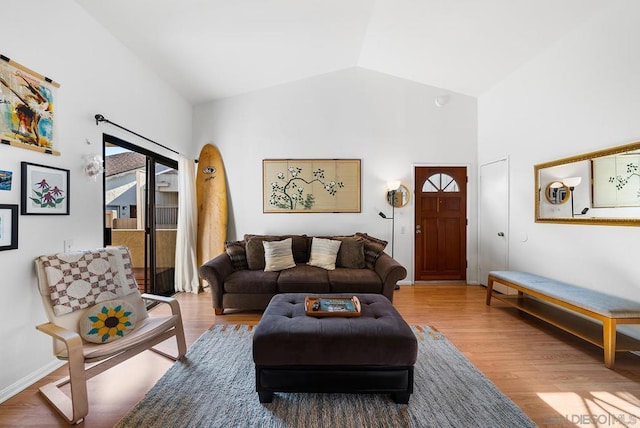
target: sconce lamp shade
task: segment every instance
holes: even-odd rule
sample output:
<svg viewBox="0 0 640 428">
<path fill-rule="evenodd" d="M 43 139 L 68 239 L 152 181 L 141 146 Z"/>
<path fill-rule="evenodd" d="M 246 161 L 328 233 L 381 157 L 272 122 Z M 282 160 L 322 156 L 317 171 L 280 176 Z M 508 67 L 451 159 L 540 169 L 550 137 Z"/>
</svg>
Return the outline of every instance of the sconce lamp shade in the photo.
<svg viewBox="0 0 640 428">
<path fill-rule="evenodd" d="M 572 189 L 576 187 L 581 183 L 582 177 L 568 177 L 563 180 L 564 184 L 568 187 Z"/>
<path fill-rule="evenodd" d="M 401 181 L 399 180 L 391 180 L 387 182 L 387 190 L 390 191 L 394 191 L 399 189 L 401 184 Z"/>
</svg>

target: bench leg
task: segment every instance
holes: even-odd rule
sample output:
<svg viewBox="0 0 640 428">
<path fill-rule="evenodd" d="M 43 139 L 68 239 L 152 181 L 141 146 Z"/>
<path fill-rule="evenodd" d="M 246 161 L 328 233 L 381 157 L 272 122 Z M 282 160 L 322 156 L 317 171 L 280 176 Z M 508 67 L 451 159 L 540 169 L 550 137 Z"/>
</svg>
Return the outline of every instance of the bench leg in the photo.
<svg viewBox="0 0 640 428">
<path fill-rule="evenodd" d="M 490 305 L 491 298 L 492 296 L 492 292 L 494 280 L 493 277 L 489 276 L 488 279 L 487 288 L 486 301 L 486 305 Z"/>
<path fill-rule="evenodd" d="M 603 323 L 603 339 L 604 359 L 604 363 L 606 367 L 612 369 L 614 365 L 615 361 L 616 343 L 616 319 L 605 319 Z"/>
</svg>

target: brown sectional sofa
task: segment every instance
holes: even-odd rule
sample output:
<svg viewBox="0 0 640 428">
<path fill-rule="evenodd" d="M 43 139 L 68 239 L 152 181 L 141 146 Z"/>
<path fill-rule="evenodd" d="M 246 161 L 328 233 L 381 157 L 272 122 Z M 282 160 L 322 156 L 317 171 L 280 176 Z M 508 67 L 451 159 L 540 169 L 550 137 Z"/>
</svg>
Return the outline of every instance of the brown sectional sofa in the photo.
<svg viewBox="0 0 640 428">
<path fill-rule="evenodd" d="M 280 293 L 373 293 L 382 294 L 392 301 L 395 284 L 406 277 L 407 273 L 406 269 L 383 251 L 387 242 L 362 233 L 357 233 L 349 236 L 323 236 L 322 238 L 341 241 L 334 270 L 329 270 L 307 264 L 310 256 L 313 237 L 305 235 L 245 235 L 244 241 L 226 242 L 226 252 L 200 266 L 200 276 L 211 286 L 212 302 L 216 314 L 221 315 L 225 309 L 264 310 L 273 296 Z M 281 241 L 290 237 L 292 241 L 291 246 L 295 267 L 276 271 L 265 271 L 265 255 L 263 241 Z"/>
</svg>

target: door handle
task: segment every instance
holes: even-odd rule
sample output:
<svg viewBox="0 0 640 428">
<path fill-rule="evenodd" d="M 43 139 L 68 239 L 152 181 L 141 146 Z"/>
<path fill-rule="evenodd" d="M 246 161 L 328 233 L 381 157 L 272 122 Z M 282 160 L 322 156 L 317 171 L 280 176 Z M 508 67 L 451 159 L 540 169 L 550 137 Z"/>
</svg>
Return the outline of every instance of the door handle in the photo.
<svg viewBox="0 0 640 428">
<path fill-rule="evenodd" d="M 504 233 L 502 232 L 498 232 L 498 236 L 500 237 L 504 237 Z"/>
<path fill-rule="evenodd" d="M 416 225 L 416 232 L 414 233 L 419 234 L 421 233 L 421 225 Z"/>
</svg>

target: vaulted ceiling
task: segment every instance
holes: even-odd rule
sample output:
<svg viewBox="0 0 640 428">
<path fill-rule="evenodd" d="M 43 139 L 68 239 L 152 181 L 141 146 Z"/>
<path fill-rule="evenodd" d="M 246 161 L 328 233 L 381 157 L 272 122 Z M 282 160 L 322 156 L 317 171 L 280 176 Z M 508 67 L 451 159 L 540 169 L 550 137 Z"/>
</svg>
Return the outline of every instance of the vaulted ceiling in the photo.
<svg viewBox="0 0 640 428">
<path fill-rule="evenodd" d="M 338 70 L 357 66 L 473 96 L 482 94 L 529 60 L 542 52 L 593 15 L 614 6 L 616 0 L 135 0 L 76 0 L 81 6 L 137 56 L 193 104 L 197 104 Z"/>
</svg>

